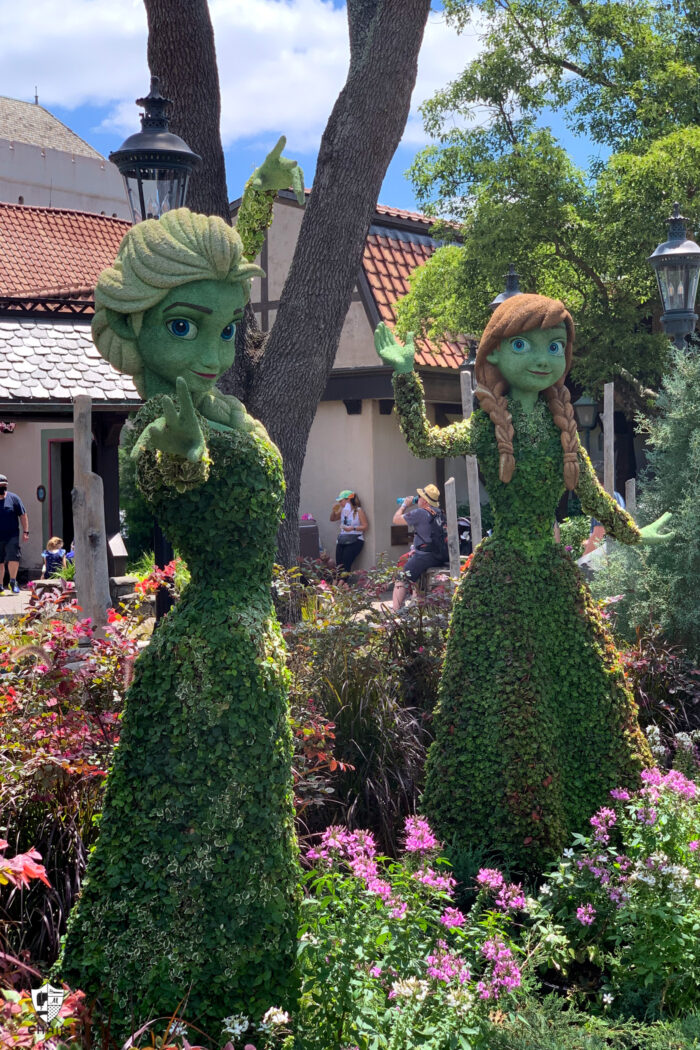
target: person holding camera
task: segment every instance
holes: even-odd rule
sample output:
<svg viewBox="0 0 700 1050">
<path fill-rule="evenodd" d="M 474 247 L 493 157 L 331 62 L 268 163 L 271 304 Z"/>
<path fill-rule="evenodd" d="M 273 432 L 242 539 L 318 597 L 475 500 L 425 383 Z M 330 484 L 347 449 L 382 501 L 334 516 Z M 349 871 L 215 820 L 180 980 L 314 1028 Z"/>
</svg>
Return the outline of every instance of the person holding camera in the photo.
<svg viewBox="0 0 700 1050">
<path fill-rule="evenodd" d="M 18 594 L 20 590 L 17 580 L 17 576 L 21 554 L 19 525 L 22 525 L 22 541 L 26 541 L 29 537 L 29 529 L 27 512 L 21 500 L 15 493 L 8 491 L 8 479 L 4 474 L 0 474 L 0 557 L 3 567 L 3 576 L 0 584 L 4 584 L 4 573 L 6 565 L 9 571 L 9 585 L 12 592 Z"/>
<path fill-rule="evenodd" d="M 349 572 L 354 561 L 363 548 L 364 540 L 364 533 L 368 527 L 368 522 L 365 514 L 361 507 L 359 497 L 351 490 L 342 490 L 338 496 L 331 510 L 330 522 L 341 521 L 340 529 L 337 540 L 335 558 L 337 567 L 345 573 Z"/>
<path fill-rule="evenodd" d="M 417 495 L 403 500 L 393 517 L 393 525 L 409 525 L 414 531 L 414 540 L 407 559 L 401 566 L 409 582 L 402 578 L 397 578 L 393 588 L 392 603 L 393 611 L 398 612 L 404 606 L 410 587 L 410 583 L 416 583 L 427 569 L 445 564 L 448 559 L 447 546 L 442 537 L 444 529 L 439 504 L 440 491 L 436 485 L 429 484 L 422 488 L 416 489 Z"/>
</svg>

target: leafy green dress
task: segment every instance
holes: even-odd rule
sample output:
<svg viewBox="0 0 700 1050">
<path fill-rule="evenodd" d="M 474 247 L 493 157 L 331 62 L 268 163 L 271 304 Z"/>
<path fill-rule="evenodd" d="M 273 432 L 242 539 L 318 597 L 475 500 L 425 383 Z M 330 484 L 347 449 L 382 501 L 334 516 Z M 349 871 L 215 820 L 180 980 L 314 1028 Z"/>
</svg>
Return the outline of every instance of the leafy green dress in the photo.
<svg viewBox="0 0 700 1050">
<path fill-rule="evenodd" d="M 476 454 L 496 519 L 492 535 L 479 546 L 455 596 L 435 717 L 435 739 L 428 757 L 423 809 L 448 849 L 459 874 L 488 859 L 502 860 L 517 870 L 535 872 L 556 856 L 617 785 L 637 785 L 640 770 L 651 760 L 614 645 L 577 565 L 553 536 L 554 509 L 564 491 L 561 435 L 542 399 L 529 417 L 515 400 L 509 403 L 514 425 L 515 473 L 507 485 L 499 480 L 499 456 L 492 421 L 480 408 L 467 420 L 439 430 L 427 424 L 420 381 L 414 373 L 395 377 L 395 392 L 402 428 L 413 453 L 422 456 Z M 632 519 L 601 488 L 586 453 L 580 448 L 578 494 L 584 511 L 599 519 L 611 535 L 627 543 L 639 543 L 640 535 Z"/>
<path fill-rule="evenodd" d="M 159 626 L 146 650 L 139 656 L 127 697 L 121 737 L 109 777 L 98 842 L 90 860 L 82 894 L 70 921 L 60 977 L 100 1001 L 115 1035 L 154 1016 L 170 1016 L 186 996 L 180 1013 L 218 1039 L 223 1017 L 240 1012 L 252 1017 L 289 1001 L 296 935 L 297 850 L 294 833 L 290 734 L 283 640 L 271 605 L 270 581 L 284 491 L 281 459 L 261 426 L 237 430 L 210 429 L 200 416 L 211 462 L 200 466 L 148 451 L 139 456 L 138 481 L 169 540 L 185 557 L 193 578 L 177 605 Z M 139 411 L 135 436 L 161 413 L 161 398 L 154 398 Z"/>
</svg>

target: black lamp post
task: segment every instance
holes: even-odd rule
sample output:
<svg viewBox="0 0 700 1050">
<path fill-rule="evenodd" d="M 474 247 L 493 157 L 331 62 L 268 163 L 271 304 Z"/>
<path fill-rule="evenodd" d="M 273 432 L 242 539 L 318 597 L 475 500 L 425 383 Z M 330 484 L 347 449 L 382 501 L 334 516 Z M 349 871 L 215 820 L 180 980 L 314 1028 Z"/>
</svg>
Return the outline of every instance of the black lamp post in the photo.
<svg viewBox="0 0 700 1050">
<path fill-rule="evenodd" d="M 590 431 L 595 427 L 599 409 L 598 402 L 584 394 L 572 405 L 578 429 L 584 430 L 584 444 L 587 452 L 590 452 Z"/>
<path fill-rule="evenodd" d="M 505 280 L 505 290 L 493 299 L 489 306 L 492 312 L 503 302 L 514 295 L 523 294 L 519 286 L 519 275 L 516 273 L 514 264 L 511 263 L 507 274 L 503 275 Z"/>
<path fill-rule="evenodd" d="M 190 174 L 201 164 L 201 158 L 192 152 L 182 139 L 169 131 L 166 109 L 172 102 L 161 95 L 159 78 L 152 75 L 149 95 L 135 101 L 146 110 L 141 117 L 141 131 L 130 136 L 108 159 L 116 165 L 123 177 L 134 224 L 146 219 L 158 219 L 167 211 L 184 206 Z M 174 551 L 155 520 L 154 525 L 154 553 L 156 566 L 163 568 L 173 559 Z M 160 586 L 156 593 L 156 621 L 158 622 L 172 606 L 172 599 L 166 587 Z"/>
<path fill-rule="evenodd" d="M 146 110 L 141 117 L 142 130 L 130 136 L 108 159 L 116 165 L 123 177 L 134 224 L 149 218 L 159 218 L 165 211 L 184 206 L 190 174 L 201 164 L 201 158 L 192 152 L 182 139 L 169 131 L 166 110 L 172 101 L 161 96 L 158 77 L 152 76 L 149 94 L 135 103 Z"/>
<path fill-rule="evenodd" d="M 679 213 L 679 204 L 675 202 L 673 215 L 667 220 L 669 225 L 668 240 L 659 245 L 647 260 L 655 270 L 664 310 L 661 320 L 664 330 L 680 350 L 684 347 L 686 337 L 693 332 L 698 318 L 694 310 L 700 270 L 700 247 L 691 239 L 687 238 L 686 219 Z"/>
</svg>

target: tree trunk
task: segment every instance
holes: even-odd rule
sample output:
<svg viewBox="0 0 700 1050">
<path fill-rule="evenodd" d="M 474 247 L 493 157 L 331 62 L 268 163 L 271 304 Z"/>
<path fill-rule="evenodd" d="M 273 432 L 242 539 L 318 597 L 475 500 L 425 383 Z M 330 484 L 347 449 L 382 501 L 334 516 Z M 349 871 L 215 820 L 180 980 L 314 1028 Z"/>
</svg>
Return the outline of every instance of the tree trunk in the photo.
<svg viewBox="0 0 700 1050">
<path fill-rule="evenodd" d="M 404 131 L 417 72 L 417 61 L 431 0 L 348 0 L 351 49 L 351 61 L 347 81 L 336 102 L 322 139 L 314 182 L 274 325 L 255 371 L 247 402 L 248 410 L 262 421 L 283 455 L 287 483 L 286 518 L 280 531 L 279 554 L 285 565 L 295 563 L 298 552 L 298 516 L 301 472 L 310 428 L 334 362 L 343 325 L 360 269 L 365 241 L 385 173 Z"/>
<path fill-rule="evenodd" d="M 248 309 L 245 329 L 237 338 L 237 363 L 219 385 L 226 392 L 238 394 L 253 415 L 262 421 L 283 454 L 287 484 L 286 519 L 280 531 L 279 556 L 286 565 L 295 563 L 298 553 L 298 515 L 301 472 L 310 428 L 333 365 L 342 329 L 361 264 L 363 247 L 385 173 L 404 131 L 417 72 L 417 62 L 431 0 L 347 0 L 351 57 L 347 80 L 337 100 L 322 138 L 314 183 L 272 332 L 264 344 Z M 172 127 L 204 160 L 204 166 L 193 178 L 188 204 L 195 211 L 222 215 L 230 221 L 219 131 L 219 91 L 213 33 L 206 0 L 145 0 L 149 29 L 148 59 L 151 72 L 162 77 L 162 88 L 175 102 Z"/>
<path fill-rule="evenodd" d="M 161 92 L 173 101 L 170 129 L 183 138 L 192 151 L 202 156 L 202 166 L 191 176 L 187 204 L 192 211 L 206 214 L 217 214 L 231 223 L 223 152 L 220 135 L 220 91 L 214 37 L 207 0 L 144 0 L 148 25 L 148 63 L 151 74 L 161 77 Z"/>
</svg>

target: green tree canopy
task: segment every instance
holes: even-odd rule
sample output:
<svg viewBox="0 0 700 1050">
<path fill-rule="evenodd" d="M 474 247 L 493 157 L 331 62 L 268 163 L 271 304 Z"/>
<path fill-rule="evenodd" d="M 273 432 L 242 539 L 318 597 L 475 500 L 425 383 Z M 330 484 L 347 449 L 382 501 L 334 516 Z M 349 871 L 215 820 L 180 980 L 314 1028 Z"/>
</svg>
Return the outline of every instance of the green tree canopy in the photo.
<svg viewBox="0 0 700 1050">
<path fill-rule="evenodd" d="M 670 12 L 658 3 L 580 3 L 486 0 L 469 9 L 461 0 L 447 0 L 447 14 L 461 30 L 471 20 L 486 19 L 485 52 L 423 108 L 426 128 L 438 141 L 417 156 L 410 173 L 422 205 L 442 221 L 438 231 L 448 243 L 413 277 L 411 293 L 399 306 L 400 331 L 426 330 L 434 337 L 445 331 L 479 332 L 488 318 L 488 303 L 501 289 L 507 263 L 515 262 L 524 289 L 560 297 L 572 308 L 579 329 L 574 377 L 591 389 L 625 371 L 656 387 L 668 360 L 668 342 L 657 329 L 660 310 L 653 275 L 645 260 L 663 235 L 664 223 L 676 198 L 693 216 L 700 183 L 700 92 L 696 67 L 700 3 Z M 605 164 L 597 160 L 588 171 L 579 170 L 543 121 L 554 107 L 576 132 L 617 150 Z"/>
</svg>

